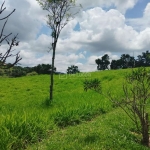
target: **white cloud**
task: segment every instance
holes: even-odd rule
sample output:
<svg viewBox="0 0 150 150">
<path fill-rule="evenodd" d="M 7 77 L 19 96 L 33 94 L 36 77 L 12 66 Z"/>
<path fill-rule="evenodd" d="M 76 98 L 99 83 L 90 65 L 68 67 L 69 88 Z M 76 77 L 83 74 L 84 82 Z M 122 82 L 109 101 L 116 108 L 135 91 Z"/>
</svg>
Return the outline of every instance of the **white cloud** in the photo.
<svg viewBox="0 0 150 150">
<path fill-rule="evenodd" d="M 126 22 L 130 25 L 134 27 L 134 29 L 136 29 L 138 31 L 142 31 L 146 29 L 148 26 L 149 28 L 150 22 L 150 3 L 148 3 L 143 13 L 143 17 L 139 18 L 137 18 L 127 19 Z"/>
<path fill-rule="evenodd" d="M 6 16 L 6 14 L 8 14 L 14 9 L 16 9 L 14 13 L 9 17 L 7 25 L 6 25 L 4 33 L 7 34 L 13 32 L 11 33 L 15 34 L 19 33 L 18 38 L 19 36 L 19 40 L 24 41 L 29 41 L 35 39 L 37 35 L 37 33 L 40 29 L 41 25 L 41 23 L 45 23 L 44 17 L 45 19 L 46 12 L 43 11 L 37 3 L 36 1 L 22 0 L 15 0 L 15 2 L 11 0 L 7 0 L 6 4 L 3 6 L 7 8 L 6 9 L 3 14 Z M 1 27 L 2 25 L 2 20 L 0 23 Z"/>
<path fill-rule="evenodd" d="M 103 10 L 99 7 L 97 7 L 92 9 L 91 9 L 83 12 L 82 17 L 80 20 L 81 21 L 80 26 L 81 26 L 81 30 L 93 30 L 95 32 L 102 30 L 105 28 L 108 29 L 116 29 L 118 27 L 123 27 L 124 25 L 125 19 L 124 17 L 119 11 L 112 9 L 107 12 Z"/>
<path fill-rule="evenodd" d="M 95 8 L 84 11 L 81 15 L 82 16 L 79 20 L 81 30 L 79 31 L 81 32 L 74 32 L 73 30 L 71 34 L 70 32 L 70 39 L 69 39 L 71 43 L 78 43 L 78 46 L 91 52 L 97 53 L 109 51 L 112 52 L 128 53 L 131 51 L 137 51 L 135 50 L 143 51 L 143 49 L 147 49 L 149 46 L 149 40 L 146 38 L 149 38 L 149 32 L 148 28 L 145 29 L 140 32 L 136 31 L 131 25 L 127 25 L 126 22 L 125 18 L 119 11 L 112 9 L 108 11 L 105 11 L 100 8 L 97 7 Z"/>
<path fill-rule="evenodd" d="M 145 17 L 150 17 L 150 3 L 148 3 L 145 9 L 144 14 Z"/>
<path fill-rule="evenodd" d="M 44 34 L 41 34 L 35 41 L 34 39 L 31 41 L 29 41 L 30 45 L 31 45 L 32 51 L 41 52 L 45 53 L 46 52 L 50 50 L 49 48 L 52 46 L 50 44 L 52 40 L 51 37 Z"/>
<path fill-rule="evenodd" d="M 118 55 L 112 53 L 138 53 L 143 51 L 149 49 L 150 45 L 150 27 L 149 29 L 150 21 L 150 3 L 148 3 L 143 14 L 143 18 L 133 19 L 126 19 L 124 15 L 127 9 L 133 8 L 137 1 L 138 0 L 97 0 L 93 1 L 79 0 L 77 1 L 83 5 L 84 10 L 79 13 L 74 20 L 70 21 L 65 27 L 62 31 L 57 45 L 55 63 L 58 71 L 66 71 L 67 67 L 71 65 L 78 65 L 81 71 L 92 71 L 96 70 L 95 59 L 99 58 L 106 53 L 108 53 L 111 59 L 118 59 Z M 17 51 L 19 51 L 23 59 L 19 62 L 25 66 L 32 66 L 43 63 L 51 63 L 51 53 L 46 52 L 49 50 L 51 39 L 49 33 L 44 35 L 42 26 L 46 25 L 46 19 L 45 17 L 47 13 L 41 9 L 39 5 L 36 1 L 26 0 L 16 0 L 15 3 L 11 0 L 6 0 L 6 13 L 8 13 L 16 7 L 16 10 L 11 16 L 9 20 L 5 29 L 5 34 L 12 32 L 15 34 L 19 33 L 19 40 L 20 42 L 19 47 L 16 47 Z M 73 31 L 77 23 L 79 23 L 80 27 L 80 31 Z M 6 45 L 2 45 L 0 51 L 6 49 Z M 107 8 L 107 11 L 103 9 L 104 7 Z M 3 23 L 0 23 L 1 28 Z M 4 0 L 0 0 L 1 3 Z"/>
<path fill-rule="evenodd" d="M 46 64 L 50 64 L 51 62 L 51 57 L 52 57 L 50 53 L 45 53 L 44 55 L 42 52 L 40 57 L 36 57 L 38 56 L 38 53 L 25 50 L 21 50 L 20 53 L 21 57 L 22 55 L 22 60 L 19 62 L 23 65 L 28 66 L 33 66 L 44 63 Z M 57 69 L 58 70 L 63 72 L 66 71 L 67 68 L 72 65 L 76 65 L 81 58 L 83 59 L 84 57 L 85 56 L 81 53 L 80 52 L 77 56 L 77 54 L 73 54 L 73 53 L 71 54 L 67 54 L 69 55 L 63 54 L 56 54 L 55 61 L 55 65 Z"/>
<path fill-rule="evenodd" d="M 101 57 L 102 56 L 90 56 L 88 59 L 88 64 L 91 65 L 95 65 L 95 60 Z"/>
<path fill-rule="evenodd" d="M 77 0 L 77 4 L 81 4 L 85 10 L 86 9 L 96 7 L 103 7 L 108 8 L 113 6 L 117 8 L 117 11 L 118 9 L 121 13 L 125 13 L 127 9 L 129 9 L 133 8 L 135 4 L 136 4 L 138 0 L 106 0 L 108 1 L 104 0 L 94 0 L 94 2 L 89 0 L 90 1 L 82 0 Z"/>
<path fill-rule="evenodd" d="M 112 9 L 106 12 L 100 8 L 97 7 L 83 12 L 80 19 L 80 25 L 81 29 L 80 32 L 76 32 L 72 31 L 70 35 L 70 39 L 69 39 L 73 44 L 73 42 L 78 43 L 81 47 L 89 50 L 92 52 L 111 51 L 124 51 L 128 49 L 131 42 L 134 37 L 138 34 L 132 27 L 126 25 L 125 22 L 125 18 L 119 11 Z M 125 44 L 125 43 L 129 43 L 129 44 Z"/>
<path fill-rule="evenodd" d="M 141 49 L 145 49 L 146 50 L 150 48 L 150 28 L 146 28 L 145 30 L 141 31 L 138 37 L 137 38 L 137 42 L 139 46 Z"/>
</svg>

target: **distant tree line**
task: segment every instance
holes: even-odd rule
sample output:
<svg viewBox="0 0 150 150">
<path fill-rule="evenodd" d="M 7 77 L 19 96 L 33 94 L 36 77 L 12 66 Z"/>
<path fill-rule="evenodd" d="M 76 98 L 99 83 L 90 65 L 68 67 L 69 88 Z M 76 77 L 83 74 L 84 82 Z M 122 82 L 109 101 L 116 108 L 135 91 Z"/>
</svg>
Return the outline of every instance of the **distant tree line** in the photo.
<svg viewBox="0 0 150 150">
<path fill-rule="evenodd" d="M 131 56 L 128 54 L 122 54 L 120 58 L 121 59 L 116 60 L 112 60 L 110 63 L 109 59 L 110 59 L 108 55 L 109 54 L 106 54 L 99 59 L 99 58 L 95 60 L 95 61 L 97 65 L 97 70 L 105 70 L 110 68 L 111 69 L 122 69 L 131 68 L 142 67 L 146 67 L 150 66 L 150 53 L 147 49 L 147 51 L 142 53 L 142 55 L 138 55 L 136 60 L 133 56 Z"/>
<path fill-rule="evenodd" d="M 32 67 L 27 67 L 15 66 L 9 69 L 0 69 L 0 76 L 7 75 L 5 76 L 14 77 L 19 77 L 28 75 L 33 76 L 31 75 L 46 74 L 50 74 L 51 70 L 51 65 L 49 64 L 39 64 L 39 65 Z M 6 67 L 8 65 L 9 66 L 12 64 L 8 63 L 10 64 L 5 64 Z M 56 67 L 54 67 L 54 70 L 56 74 Z"/>
</svg>

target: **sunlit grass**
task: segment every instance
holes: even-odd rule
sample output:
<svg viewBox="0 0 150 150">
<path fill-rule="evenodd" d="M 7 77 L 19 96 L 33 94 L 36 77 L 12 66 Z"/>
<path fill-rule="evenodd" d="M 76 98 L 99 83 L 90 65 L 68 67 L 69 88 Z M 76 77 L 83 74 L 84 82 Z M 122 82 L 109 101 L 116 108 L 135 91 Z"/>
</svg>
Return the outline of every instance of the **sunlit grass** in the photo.
<svg viewBox="0 0 150 150">
<path fill-rule="evenodd" d="M 35 145 L 29 149 L 37 148 L 39 141 L 42 149 L 49 149 L 56 150 L 65 149 L 94 149 L 118 149 L 124 145 L 125 149 L 133 147 L 138 149 L 139 145 L 135 140 L 136 138 L 131 134 L 126 131 L 131 128 L 132 124 L 127 118 L 124 123 L 124 119 L 118 114 L 124 115 L 120 109 L 113 107 L 112 103 L 107 98 L 92 91 L 84 92 L 83 85 L 84 77 L 72 77 L 67 75 L 65 79 L 57 75 L 55 76 L 54 89 L 54 99 L 50 104 L 48 100 L 50 77 L 47 75 L 42 75 L 38 76 L 31 76 L 16 78 L 6 78 L 0 77 L 0 149 L 4 150 L 15 149 L 23 149 L 30 145 Z M 124 76 L 128 70 L 122 70 L 94 72 L 87 78 L 99 78 L 102 83 L 102 88 L 104 92 L 111 91 L 121 97 L 122 93 L 121 90 Z M 119 128 L 122 121 L 124 126 L 123 125 L 124 130 Z M 42 144 L 40 142 L 46 139 Z M 124 142 L 130 143 L 126 145 Z"/>
<path fill-rule="evenodd" d="M 80 125 L 74 126 L 70 126 L 64 129 L 59 129 L 61 130 L 56 131 L 47 139 L 34 145 L 28 147 L 28 150 L 37 150 L 35 149 L 42 150 L 79 150 L 77 149 L 86 150 L 109 150 L 107 149 L 116 150 L 120 149 L 123 150 L 133 150 L 147 150 L 149 149 L 140 145 L 140 137 L 130 131 L 133 127 L 132 124 L 129 119 L 124 113 L 121 109 L 116 109 L 108 113 L 97 117 L 92 119 L 90 122 L 85 122 Z"/>
</svg>

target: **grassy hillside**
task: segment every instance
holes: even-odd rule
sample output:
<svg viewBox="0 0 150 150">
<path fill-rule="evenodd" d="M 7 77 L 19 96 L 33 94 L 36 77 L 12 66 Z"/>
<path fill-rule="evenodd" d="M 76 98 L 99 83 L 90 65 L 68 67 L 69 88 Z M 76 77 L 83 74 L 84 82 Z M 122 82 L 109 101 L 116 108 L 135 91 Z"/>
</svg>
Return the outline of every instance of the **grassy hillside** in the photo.
<svg viewBox="0 0 150 150">
<path fill-rule="evenodd" d="M 115 108 L 109 100 L 93 91 L 84 92 L 83 87 L 84 76 L 69 76 L 65 77 L 61 76 L 61 80 L 58 75 L 55 76 L 54 99 L 50 106 L 48 105 L 49 87 L 50 77 L 47 75 L 41 75 L 39 76 L 30 76 L 18 78 L 8 78 L 0 77 L 0 143 L 1 150 L 20 149 L 26 148 L 29 149 L 40 149 L 57 150 L 64 149 L 68 150 L 75 149 L 73 150 L 83 149 L 87 150 L 108 149 L 137 149 L 141 150 L 147 149 L 139 144 L 139 137 L 132 132 L 133 125 L 123 112 L 119 108 Z M 103 91 L 111 90 L 115 94 L 121 97 L 122 93 L 121 89 L 124 75 L 131 70 L 120 70 L 114 71 L 106 71 L 91 73 L 87 78 L 99 78 L 102 82 L 102 87 Z"/>
</svg>

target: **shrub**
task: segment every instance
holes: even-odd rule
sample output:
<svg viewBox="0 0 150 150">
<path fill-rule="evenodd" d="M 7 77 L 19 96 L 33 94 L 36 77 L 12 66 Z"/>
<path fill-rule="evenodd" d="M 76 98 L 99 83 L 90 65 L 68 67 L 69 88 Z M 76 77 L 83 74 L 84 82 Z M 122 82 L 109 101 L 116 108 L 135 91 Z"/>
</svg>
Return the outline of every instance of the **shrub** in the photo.
<svg viewBox="0 0 150 150">
<path fill-rule="evenodd" d="M 122 89 L 124 94 L 123 94 L 122 98 L 113 97 L 110 91 L 106 94 L 102 93 L 100 86 L 100 82 L 101 83 L 98 79 L 92 80 L 85 80 L 84 83 L 84 90 L 86 91 L 89 89 L 94 90 L 104 95 L 105 96 L 117 106 L 121 107 L 128 116 L 134 123 L 138 132 L 142 134 L 142 141 L 141 139 L 142 144 L 148 147 L 150 147 L 149 130 L 149 121 L 148 117 L 147 108 L 148 104 L 147 104 L 150 99 L 150 71 L 143 67 L 131 71 L 133 72 L 129 73 L 131 74 L 126 75 L 125 79 L 125 83 L 123 85 L 123 89 Z"/>
<path fill-rule="evenodd" d="M 27 76 L 31 76 L 38 75 L 38 73 L 34 71 L 30 73 L 27 73 Z"/>
<path fill-rule="evenodd" d="M 12 77 L 19 77 L 27 75 L 26 74 L 26 72 L 21 69 L 13 69 L 10 75 Z"/>
<path fill-rule="evenodd" d="M 3 76 L 4 74 L 4 73 L 1 69 L 0 71 L 0 76 Z"/>
</svg>

